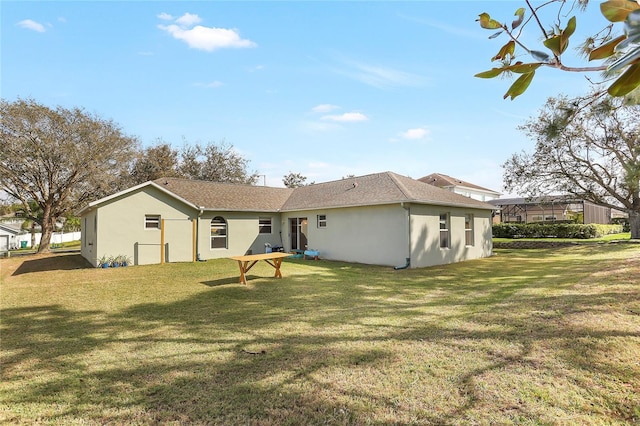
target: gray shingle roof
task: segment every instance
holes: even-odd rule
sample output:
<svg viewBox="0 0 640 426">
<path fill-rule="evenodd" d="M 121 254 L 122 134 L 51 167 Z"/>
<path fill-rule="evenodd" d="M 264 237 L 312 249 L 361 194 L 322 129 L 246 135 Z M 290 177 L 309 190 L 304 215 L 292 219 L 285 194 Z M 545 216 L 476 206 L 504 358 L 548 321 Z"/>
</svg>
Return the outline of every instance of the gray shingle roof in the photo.
<svg viewBox="0 0 640 426">
<path fill-rule="evenodd" d="M 211 182 L 172 178 L 161 178 L 153 182 L 184 200 L 209 210 L 244 211 L 297 211 L 302 210 L 388 204 L 406 202 L 440 205 L 446 205 L 484 209 L 494 209 L 491 205 L 403 176 L 390 172 L 385 172 L 306 186 L 293 189 Z"/>
<path fill-rule="evenodd" d="M 468 182 L 446 175 L 438 173 L 433 173 L 423 177 L 417 180 L 423 182 L 442 188 L 452 186 L 461 186 L 467 188 L 480 190 L 497 194 L 499 194 L 499 192 L 479 186 L 475 184 Z"/>
<path fill-rule="evenodd" d="M 153 181 L 158 185 L 191 203 L 209 210 L 242 211 L 279 211 L 291 194 L 293 189 L 225 183 L 192 180 L 176 178 L 161 178 Z"/>
</svg>

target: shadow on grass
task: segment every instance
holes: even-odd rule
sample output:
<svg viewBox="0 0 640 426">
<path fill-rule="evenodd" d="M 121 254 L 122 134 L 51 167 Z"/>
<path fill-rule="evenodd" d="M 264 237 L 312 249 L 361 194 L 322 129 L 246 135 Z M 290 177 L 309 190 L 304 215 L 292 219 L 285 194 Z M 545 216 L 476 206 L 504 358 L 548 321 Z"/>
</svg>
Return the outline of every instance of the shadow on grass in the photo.
<svg viewBox="0 0 640 426">
<path fill-rule="evenodd" d="M 620 419 L 631 422 L 640 420 L 633 406 L 634 396 L 610 400 L 608 386 L 618 382 L 629 383 L 629 373 L 614 365 L 599 362 L 590 356 L 617 338 L 638 342 L 639 328 L 598 328 L 588 323 L 575 325 L 566 319 L 573 314 L 599 314 L 605 306 L 622 319 L 627 306 L 640 304 L 640 293 L 609 290 L 589 294 L 571 290 L 579 283 L 589 283 L 595 270 L 613 266 L 605 261 L 596 267 L 589 256 L 553 259 L 553 252 L 541 251 L 528 260 L 513 253 L 463 265 L 404 271 L 331 262 L 311 266 L 304 275 L 291 275 L 274 283 L 272 278 L 256 279 L 247 286 L 237 286 L 237 277 L 200 282 L 212 288 L 172 303 L 143 303 L 115 312 L 65 310 L 60 305 L 2 310 L 3 383 L 14 384 L 13 391 L 3 397 L 5 404 L 25 405 L 52 404 L 46 419 L 61 422 L 81 419 L 104 423 L 328 424 L 448 424 L 460 422 L 481 423 L 488 396 L 480 383 L 485 376 L 524 369 L 564 382 L 580 381 L 534 353 L 542 347 L 557 350 L 556 358 L 596 377 L 610 377 L 609 385 L 588 389 L 593 401 L 606 401 L 610 417 L 599 417 L 604 423 Z M 503 413 L 498 423 L 516 422 L 545 423 L 551 421 L 526 402 L 493 406 Z M 401 377 L 410 368 L 422 373 L 419 380 L 432 380 L 443 389 L 430 392 L 450 401 L 439 408 L 429 404 L 420 381 L 404 384 Z M 573 409 L 584 418 L 602 414 L 600 408 L 586 405 Z M 481 359 L 453 371 L 456 355 L 464 360 Z M 27 386 L 19 386 L 29 374 L 41 377 Z M 425 355 L 430 347 L 454 357 Z M 501 392 L 518 392 L 512 383 Z M 397 352 L 397 346 L 406 347 L 406 352 Z"/>
<path fill-rule="evenodd" d="M 238 276 L 229 278 L 223 278 L 215 280 L 205 281 L 200 282 L 209 287 L 215 287 L 232 284 L 239 284 L 239 274 Z M 254 275 L 246 275 L 246 279 L 248 284 L 250 284 L 252 280 L 261 279 L 265 279 L 267 277 Z M 268 279 L 277 279 L 279 278 L 268 277 Z"/>
<path fill-rule="evenodd" d="M 16 270 L 12 275 L 18 275 L 37 272 L 41 272 L 59 270 L 71 270 L 88 268 L 92 268 L 91 264 L 79 254 L 69 254 L 71 255 L 49 256 L 25 260 Z"/>
</svg>

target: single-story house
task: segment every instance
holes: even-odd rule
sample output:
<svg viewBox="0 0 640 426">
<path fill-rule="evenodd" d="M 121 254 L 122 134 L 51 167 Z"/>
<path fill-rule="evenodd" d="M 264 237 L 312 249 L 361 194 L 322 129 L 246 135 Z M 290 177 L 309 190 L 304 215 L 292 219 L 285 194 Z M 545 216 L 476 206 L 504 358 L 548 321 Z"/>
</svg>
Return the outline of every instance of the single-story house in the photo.
<svg viewBox="0 0 640 426">
<path fill-rule="evenodd" d="M 25 232 L 21 228 L 19 224 L 4 223 L 0 223 L 0 252 L 5 252 L 9 250 L 14 249 L 19 247 L 19 242 L 18 237 Z"/>
<path fill-rule="evenodd" d="M 204 260 L 264 252 L 266 247 L 281 248 L 286 252 L 309 249 L 319 251 L 322 259 L 403 267 L 423 267 L 491 256 L 492 252 L 491 221 L 493 206 L 392 172 L 385 172 L 295 188 L 280 188 L 167 178 L 147 182 L 90 203 L 80 211 L 82 231 L 81 254 L 95 266 L 99 257 L 122 255 L 130 257 L 135 264 Z"/>
<path fill-rule="evenodd" d="M 463 180 L 439 173 L 433 173 L 431 174 L 418 179 L 418 180 L 450 191 L 462 195 L 478 200 L 487 202 L 499 198 L 501 193 Z"/>
</svg>

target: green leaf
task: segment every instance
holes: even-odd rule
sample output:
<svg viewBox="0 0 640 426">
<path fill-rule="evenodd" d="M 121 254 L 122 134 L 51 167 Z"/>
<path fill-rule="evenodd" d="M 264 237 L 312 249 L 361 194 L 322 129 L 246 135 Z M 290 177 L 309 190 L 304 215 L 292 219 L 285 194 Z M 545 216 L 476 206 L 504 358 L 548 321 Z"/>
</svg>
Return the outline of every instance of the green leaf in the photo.
<svg viewBox="0 0 640 426">
<path fill-rule="evenodd" d="M 508 90 L 503 97 L 504 100 L 508 97 L 511 97 L 511 100 L 525 92 L 529 86 L 535 74 L 535 71 L 530 73 L 524 74 L 517 79 L 511 86 Z"/>
<path fill-rule="evenodd" d="M 623 96 L 627 94 L 639 86 L 640 86 L 640 64 L 634 64 L 629 67 L 607 90 L 610 95 L 615 97 L 619 97 Z"/>
<path fill-rule="evenodd" d="M 568 38 L 572 35 L 574 34 L 576 27 L 576 17 L 574 16 L 569 19 L 569 20 L 566 27 L 563 32 L 563 35 Z"/>
<path fill-rule="evenodd" d="M 517 9 L 514 15 L 518 17 L 518 19 L 514 20 L 512 23 L 512 29 L 515 29 L 520 26 L 523 21 L 525 12 L 525 8 L 520 8 L 518 9 Z"/>
<path fill-rule="evenodd" d="M 495 20 L 491 19 L 490 15 L 486 13 L 483 13 L 479 15 L 479 19 L 476 20 L 480 22 L 480 27 L 487 29 L 497 29 L 502 28 L 502 24 L 499 22 Z"/>
<path fill-rule="evenodd" d="M 515 49 L 515 41 L 511 40 L 503 46 L 502 47 L 498 53 L 491 59 L 491 61 L 507 59 L 507 56 L 513 57 Z"/>
<path fill-rule="evenodd" d="M 545 40 L 544 40 L 543 44 L 549 49 L 556 55 L 560 55 L 563 49 L 562 46 L 563 42 L 563 38 L 562 35 L 557 35 L 553 37 Z"/>
<path fill-rule="evenodd" d="M 506 70 L 505 68 L 492 68 L 491 70 L 479 73 L 475 75 L 474 76 L 474 77 L 483 78 L 492 78 L 496 77 Z"/>
<path fill-rule="evenodd" d="M 600 9 L 602 14 L 605 18 L 611 22 L 620 22 L 625 20 L 630 12 L 634 10 L 640 9 L 640 5 L 635 2 L 627 0 L 610 0 L 604 2 L 600 4 Z"/>
<path fill-rule="evenodd" d="M 575 32 L 576 24 L 576 20 L 575 16 L 570 18 L 567 24 L 567 27 L 563 30 L 557 35 L 544 41 L 543 44 L 557 55 L 561 55 L 565 51 L 569 44 L 569 39 L 571 35 Z"/>
<path fill-rule="evenodd" d="M 542 65 L 541 63 L 529 63 L 525 64 L 521 63 L 516 64 L 508 67 L 508 70 L 514 72 L 514 73 L 525 74 L 534 72 L 534 71 Z"/>
<path fill-rule="evenodd" d="M 617 45 L 627 37 L 622 35 L 606 43 L 591 51 L 589 55 L 589 61 L 594 60 L 598 60 L 607 58 L 613 55 L 614 52 Z"/>
</svg>

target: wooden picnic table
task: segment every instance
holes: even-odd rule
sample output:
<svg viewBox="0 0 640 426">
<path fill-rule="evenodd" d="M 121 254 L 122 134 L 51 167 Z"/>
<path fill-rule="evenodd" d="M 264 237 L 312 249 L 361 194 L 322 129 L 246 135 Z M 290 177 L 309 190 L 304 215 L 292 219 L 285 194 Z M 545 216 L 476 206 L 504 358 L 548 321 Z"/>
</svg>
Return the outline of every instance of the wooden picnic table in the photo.
<svg viewBox="0 0 640 426">
<path fill-rule="evenodd" d="M 246 274 L 258 261 L 262 260 L 269 264 L 275 268 L 275 278 L 282 278 L 282 275 L 280 271 L 280 267 L 284 258 L 290 256 L 290 253 L 277 252 L 268 253 L 247 255 L 230 257 L 232 259 L 237 261 L 240 271 L 240 278 L 239 282 L 243 284 L 247 284 L 246 278 Z"/>
</svg>

